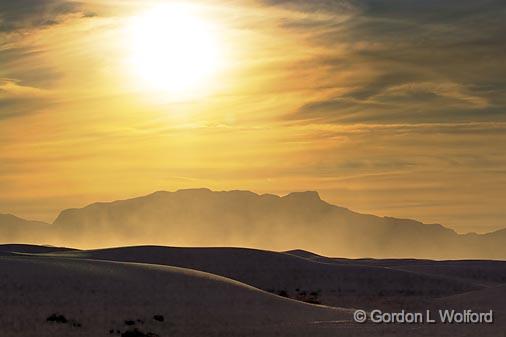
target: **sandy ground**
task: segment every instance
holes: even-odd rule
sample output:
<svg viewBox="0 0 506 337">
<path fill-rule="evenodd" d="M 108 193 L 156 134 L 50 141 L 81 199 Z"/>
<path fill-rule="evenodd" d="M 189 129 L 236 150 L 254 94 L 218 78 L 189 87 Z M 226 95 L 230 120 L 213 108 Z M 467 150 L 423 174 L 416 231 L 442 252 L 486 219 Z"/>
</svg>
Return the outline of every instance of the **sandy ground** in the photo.
<svg viewBox="0 0 506 337">
<path fill-rule="evenodd" d="M 340 307 L 373 308 L 378 305 L 396 305 L 400 307 L 417 305 L 429 298 L 448 296 L 473 290 L 481 289 L 481 285 L 467 280 L 454 279 L 444 275 L 427 274 L 394 269 L 390 267 L 347 264 L 343 265 L 322 263 L 284 253 L 242 248 L 183 248 L 152 246 L 139 246 L 74 252 L 58 252 L 58 256 L 177 266 L 203 271 L 230 278 L 276 294 L 283 294 L 291 298 Z"/>
<path fill-rule="evenodd" d="M 355 276 L 365 292 L 384 284 L 392 274 L 392 283 L 397 285 L 418 280 L 423 283 L 409 283 L 414 290 L 437 284 L 453 286 L 460 283 L 446 283 L 449 277 L 438 279 L 431 275 L 407 272 L 387 274 L 390 268 L 380 267 L 360 269 L 365 266 L 339 266 L 316 262 L 279 253 L 227 248 L 201 249 L 178 249 L 163 247 L 134 247 L 95 251 L 67 251 L 59 249 L 54 253 L 52 247 L 0 246 L 0 337 L 47 337 L 95 336 L 149 337 L 256 336 L 262 337 L 279 336 L 321 336 L 370 337 L 382 336 L 403 337 L 407 336 L 456 337 L 505 337 L 506 285 L 484 286 L 473 290 L 463 289 L 460 293 L 435 297 L 428 297 L 424 305 L 433 310 L 452 308 L 459 310 L 469 309 L 486 311 L 494 309 L 495 323 L 486 325 L 424 324 L 360 324 L 353 321 L 351 309 L 313 305 L 275 295 L 239 281 L 198 270 L 159 264 L 169 258 L 179 260 L 180 264 L 200 263 L 206 268 L 222 266 L 221 271 L 244 272 L 243 278 L 279 269 L 286 279 L 295 279 L 302 269 L 300 281 L 309 282 L 309 271 L 313 271 L 317 277 L 332 282 L 336 281 L 332 273 L 343 273 L 350 284 Z M 363 275 L 376 272 L 381 283 L 362 283 Z M 144 263 L 109 261 L 105 260 L 140 260 L 142 256 Z M 397 278 L 404 273 L 417 276 L 409 279 Z M 272 280 L 272 275 L 264 279 L 259 276 L 256 280 Z M 379 306 L 387 312 L 389 306 Z"/>
<path fill-rule="evenodd" d="M 125 320 L 143 320 L 144 324 L 135 324 L 145 332 L 150 331 L 162 336 L 275 336 L 281 333 L 296 336 L 305 336 L 310 332 L 318 335 L 321 324 L 314 324 L 318 321 L 349 321 L 351 316 L 348 311 L 310 305 L 279 297 L 229 279 L 197 271 L 173 267 L 126 263 L 19 256 L 2 256 L 0 260 L 0 324 L 2 336 L 103 336 L 114 330 L 127 331 L 129 327 L 124 324 Z M 50 323 L 45 320 L 53 314 L 64 315 L 66 319 L 78 322 L 81 326 L 76 328 L 69 324 Z M 163 315 L 166 322 L 160 323 L 151 319 L 155 315 Z"/>
</svg>

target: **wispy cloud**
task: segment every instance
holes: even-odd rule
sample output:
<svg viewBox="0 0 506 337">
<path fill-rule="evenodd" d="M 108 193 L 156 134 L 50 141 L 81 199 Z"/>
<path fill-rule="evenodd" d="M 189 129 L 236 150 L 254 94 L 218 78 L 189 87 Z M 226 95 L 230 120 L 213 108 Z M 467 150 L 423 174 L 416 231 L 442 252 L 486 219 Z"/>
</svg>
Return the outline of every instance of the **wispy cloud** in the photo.
<svg viewBox="0 0 506 337">
<path fill-rule="evenodd" d="M 50 97 L 51 93 L 47 90 L 24 85 L 15 80 L 9 79 L 0 79 L 0 121 L 4 119 L 32 113 L 39 110 L 43 106 L 43 102 Z"/>
<path fill-rule="evenodd" d="M 30 217 L 30 207 L 52 195 L 59 198 L 47 203 L 54 212 L 65 197 L 79 191 L 80 196 L 65 207 L 104 198 L 111 199 L 163 189 L 178 189 L 198 182 L 217 189 L 250 189 L 262 192 L 284 193 L 293 190 L 320 189 L 328 200 L 364 211 L 419 218 L 428 221 L 500 226 L 506 214 L 498 214 L 506 186 L 506 153 L 503 145 L 506 141 L 506 45 L 505 2 L 497 0 L 474 1 L 468 0 L 272 0 L 198 1 L 199 14 L 216 23 L 231 66 L 209 86 L 220 88 L 207 97 L 172 101 L 138 88 L 141 84 L 124 63 L 129 38 L 124 29 L 132 17 L 160 1 L 110 0 L 21 0 L 0 2 L 0 190 L 2 205 L 10 205 L 6 211 L 15 212 L 17 204 L 23 215 Z"/>
<path fill-rule="evenodd" d="M 325 73 L 317 84 L 339 88 L 337 93 L 328 93 L 326 97 L 304 103 L 298 111 L 289 114 L 289 118 L 326 120 L 341 123 L 369 122 L 374 123 L 381 121 L 392 123 L 400 121 L 438 122 L 454 120 L 504 120 L 506 82 L 502 76 L 506 71 L 506 66 L 503 61 L 506 49 L 503 39 L 506 34 L 506 26 L 503 20 L 506 9 L 504 2 L 492 0 L 485 3 L 472 1 L 386 1 L 366 0 L 344 1 L 313 1 L 309 4 L 299 1 L 273 1 L 267 3 L 306 13 L 307 18 L 279 20 L 285 30 L 302 35 L 313 48 L 320 48 L 320 53 L 307 62 L 307 66 Z"/>
<path fill-rule="evenodd" d="M 7 33 L 21 30 L 41 28 L 57 24 L 61 21 L 64 16 L 71 14 L 80 12 L 82 4 L 78 1 L 56 0 L 17 0 L 15 1 L 4 1 L 0 2 L 0 32 Z"/>
<path fill-rule="evenodd" d="M 49 91 L 42 89 L 37 88 L 23 85 L 18 81 L 11 79 L 0 79 L 0 100 L 4 99 L 15 98 L 23 98 L 44 97 L 49 95 Z"/>
</svg>

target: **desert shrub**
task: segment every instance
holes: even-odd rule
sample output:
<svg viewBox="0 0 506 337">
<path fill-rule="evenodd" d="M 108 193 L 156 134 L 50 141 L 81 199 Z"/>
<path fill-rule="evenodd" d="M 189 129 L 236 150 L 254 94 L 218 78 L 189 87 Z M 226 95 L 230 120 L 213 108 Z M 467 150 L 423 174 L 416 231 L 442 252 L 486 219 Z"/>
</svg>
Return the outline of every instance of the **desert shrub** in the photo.
<svg viewBox="0 0 506 337">
<path fill-rule="evenodd" d="M 305 300 L 304 301 L 304 302 L 312 304 L 323 304 L 316 298 L 309 298 Z"/>
<path fill-rule="evenodd" d="M 66 324 L 68 321 L 64 315 L 56 314 L 51 314 L 46 320 L 46 321 L 51 322 L 59 323 L 64 324 Z"/>
<path fill-rule="evenodd" d="M 287 291 L 285 290 L 280 290 L 279 292 L 278 290 L 278 295 L 284 297 L 289 298 L 289 295 Z"/>
<path fill-rule="evenodd" d="M 163 315 L 161 315 L 157 314 L 159 315 L 154 315 L 153 318 L 153 320 L 160 322 L 164 322 L 164 320 L 165 320 Z"/>
<path fill-rule="evenodd" d="M 150 332 L 146 333 L 144 333 L 137 329 L 133 329 L 125 332 L 120 336 L 125 337 L 159 337 L 159 336 L 155 334 Z"/>
</svg>

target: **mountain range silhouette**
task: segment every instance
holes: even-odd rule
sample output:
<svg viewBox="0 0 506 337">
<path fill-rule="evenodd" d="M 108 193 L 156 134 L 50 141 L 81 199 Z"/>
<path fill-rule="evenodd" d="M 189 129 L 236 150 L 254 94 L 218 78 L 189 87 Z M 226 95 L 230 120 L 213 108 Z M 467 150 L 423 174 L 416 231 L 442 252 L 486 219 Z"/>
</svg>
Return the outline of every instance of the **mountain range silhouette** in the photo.
<svg viewBox="0 0 506 337">
<path fill-rule="evenodd" d="M 248 191 L 212 191 L 208 189 L 188 189 L 174 192 L 159 191 L 145 196 L 119 201 L 94 203 L 83 208 L 68 209 L 61 212 L 52 224 L 28 221 L 9 215 L 0 215 L 0 242 L 44 243 L 80 247 L 101 247 L 119 245 L 155 244 L 175 246 L 239 246 L 281 251 L 298 248 L 330 256 L 355 257 L 403 257 L 445 259 L 506 259 L 506 229 L 486 234 L 460 234 L 439 224 L 426 224 L 413 220 L 362 214 L 324 202 L 316 191 L 290 193 L 282 197 L 270 194 L 261 195 Z"/>
</svg>

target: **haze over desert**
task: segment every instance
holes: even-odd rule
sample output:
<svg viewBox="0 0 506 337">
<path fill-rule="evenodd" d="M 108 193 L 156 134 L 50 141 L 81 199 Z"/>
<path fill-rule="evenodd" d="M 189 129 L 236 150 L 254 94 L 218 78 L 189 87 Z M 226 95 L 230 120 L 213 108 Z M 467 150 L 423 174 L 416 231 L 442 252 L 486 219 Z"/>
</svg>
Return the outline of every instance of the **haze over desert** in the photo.
<svg viewBox="0 0 506 337">
<path fill-rule="evenodd" d="M 0 337 L 506 337 L 506 75 L 506 0 L 0 0 Z"/>
</svg>

